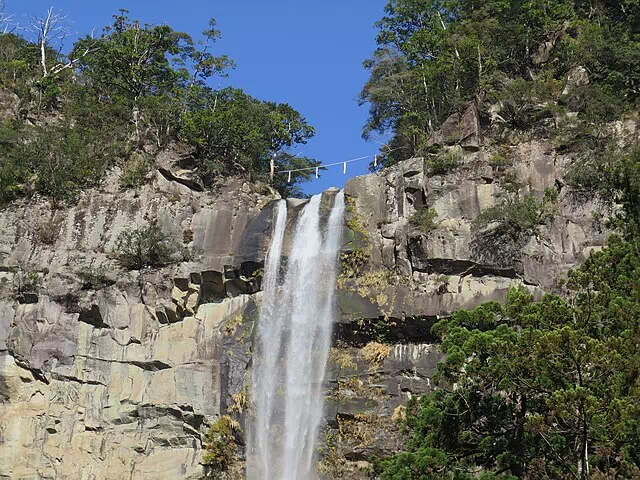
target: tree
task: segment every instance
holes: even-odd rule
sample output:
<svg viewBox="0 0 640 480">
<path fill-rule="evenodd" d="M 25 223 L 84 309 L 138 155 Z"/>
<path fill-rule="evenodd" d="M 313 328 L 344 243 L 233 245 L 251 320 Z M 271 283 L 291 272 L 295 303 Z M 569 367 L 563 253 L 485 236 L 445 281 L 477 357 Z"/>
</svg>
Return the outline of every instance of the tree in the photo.
<svg viewBox="0 0 640 480">
<path fill-rule="evenodd" d="M 211 19 L 200 43 L 167 25 L 150 25 L 130 18 L 126 10 L 121 10 L 97 39 L 92 33 L 77 41 L 67 57 L 56 51 L 66 36 L 68 23 L 65 15 L 50 8 L 44 16 L 34 17 L 30 27 L 34 42 L 15 34 L 0 34 L 0 86 L 18 95 L 20 116 L 30 110 L 38 125 L 43 108 L 59 114 L 61 121 L 53 127 L 25 127 L 20 120 L 5 123 L 0 130 L 0 200 L 5 201 L 36 192 L 48 196 L 56 207 L 74 198 L 79 190 L 97 184 L 105 170 L 114 165 L 138 165 L 131 157 L 154 144 L 158 150 L 180 139 L 194 150 L 196 170 L 208 184 L 216 175 L 241 175 L 250 180 L 270 182 L 270 162 L 274 160 L 278 171 L 302 169 L 319 165 L 314 160 L 290 153 L 291 147 L 305 143 L 315 132 L 301 114 L 288 105 L 261 101 L 232 88 L 214 92 L 205 84 L 213 75 L 222 76 L 235 65 L 226 55 L 214 55 L 213 44 L 221 37 L 215 21 Z M 311 177 L 314 170 L 302 170 L 288 176 L 276 175 L 272 183 L 283 195 L 300 194 L 297 184 Z"/>
<path fill-rule="evenodd" d="M 182 139 L 196 148 L 197 168 L 201 176 L 207 181 L 211 181 L 215 175 L 243 174 L 254 180 L 269 181 L 270 162 L 275 156 L 276 168 L 279 171 L 318 166 L 318 162 L 286 153 L 288 148 L 298 144 L 303 144 L 315 134 L 314 129 L 309 125 L 301 114 L 288 105 L 261 101 L 249 96 L 241 90 L 228 87 L 219 91 L 200 89 L 182 118 L 180 134 Z M 292 177 L 292 187 L 297 182 L 310 177 L 310 172 L 296 172 Z M 284 193 L 287 188 L 284 180 L 279 175 L 275 186 Z"/>
<path fill-rule="evenodd" d="M 203 84 L 206 79 L 215 74 L 221 75 L 234 64 L 225 56 L 215 56 L 208 51 L 211 44 L 220 37 L 220 32 L 215 29 L 215 19 L 210 20 L 208 29 L 203 32 L 206 39 L 202 51 L 196 47 L 190 35 L 173 30 L 170 26 L 143 24 L 139 21 L 130 19 L 126 10 L 122 10 L 114 18 L 112 26 L 106 27 L 101 37 L 97 39 L 87 36 L 76 43 L 71 56 L 77 56 L 88 51 L 77 63 L 80 71 L 98 95 L 112 102 L 125 102 L 130 105 L 132 122 L 135 127 L 136 137 L 139 141 L 142 136 L 142 126 L 150 126 L 155 134 L 157 144 L 162 144 L 160 130 L 167 132 L 176 124 L 181 109 L 194 86 Z M 170 105 L 173 111 L 166 111 Z"/>
<path fill-rule="evenodd" d="M 99 182 L 109 163 L 113 146 L 108 139 L 97 138 L 85 130 L 61 125 L 48 127 L 35 127 L 21 133 L 14 141 L 12 147 L 3 153 L 3 165 L 0 169 L 0 199 L 9 200 L 21 194 L 37 192 L 49 198 L 54 208 L 61 206 L 66 201 L 71 200 L 83 189 L 95 185 Z"/>
<path fill-rule="evenodd" d="M 121 10 L 119 15 L 114 15 L 113 25 L 105 28 L 101 37 L 97 39 L 87 36 L 77 42 L 74 46 L 73 52 L 83 51 L 91 45 L 95 45 L 94 52 L 82 59 L 78 66 L 81 72 L 101 94 L 109 96 L 121 96 L 135 103 L 144 96 L 161 94 L 169 92 L 182 82 L 187 74 L 185 70 L 176 67 L 178 62 L 187 55 L 193 42 L 190 36 L 182 32 L 177 32 L 167 25 L 143 25 L 137 20 L 131 20 L 127 15 L 127 10 Z"/>
<path fill-rule="evenodd" d="M 6 3 L 4 1 L 0 1 L 0 30 L 2 30 L 2 34 L 6 34 L 11 33 L 15 30 L 15 26 L 13 24 L 15 16 L 6 12 Z"/>
<path fill-rule="evenodd" d="M 219 56 L 215 56 L 208 50 L 221 36 L 221 32 L 216 28 L 217 24 L 215 19 L 211 18 L 207 29 L 202 32 L 205 40 L 199 42 L 201 49 L 192 48 L 190 52 L 190 56 L 193 62 L 193 72 L 187 93 L 187 97 L 196 85 L 203 86 L 207 79 L 215 75 L 222 76 L 226 76 L 226 71 L 230 68 L 235 68 L 235 63 L 225 55 Z"/>
<path fill-rule="evenodd" d="M 39 47 L 40 63 L 43 79 L 50 76 L 54 77 L 66 70 L 73 68 L 79 61 L 83 57 L 89 54 L 95 50 L 95 46 L 87 45 L 85 49 L 76 50 L 72 56 L 68 61 L 59 62 L 62 58 L 60 50 L 56 51 L 53 47 L 56 44 L 62 45 L 65 39 L 69 34 L 69 22 L 68 17 L 61 12 L 56 12 L 51 6 L 44 16 L 33 16 L 27 30 L 35 35 L 37 43 Z"/>
<path fill-rule="evenodd" d="M 513 0 L 390 0 L 385 8 L 385 15 L 378 23 L 377 49 L 365 64 L 371 75 L 361 94 L 361 103 L 369 104 L 369 118 L 364 130 L 365 139 L 373 133 L 390 134 L 391 138 L 382 153 L 385 165 L 413 156 L 423 155 L 428 149 L 428 139 L 449 115 L 461 109 L 472 100 L 488 99 L 497 103 L 504 88 L 515 80 L 520 80 L 533 92 L 550 80 L 561 81 L 570 69 L 578 65 L 585 67 L 592 82 L 612 93 L 626 104 L 634 104 L 640 90 L 640 78 L 637 67 L 640 49 L 636 26 L 640 8 L 635 0 L 620 2 L 575 2 L 571 0 L 549 0 L 537 2 L 525 2 Z M 535 98 L 525 97 L 525 106 L 530 107 Z M 551 100 L 559 100 L 561 90 Z"/>
<path fill-rule="evenodd" d="M 427 475 L 427 457 L 438 459 L 437 465 L 428 465 L 429 470 L 445 475 L 471 475 L 479 469 L 497 474 L 507 473 L 519 478 L 587 478 L 592 471 L 619 472 L 617 478 L 628 478 L 640 465 L 640 458 L 635 448 L 640 434 L 640 357 L 637 346 L 640 341 L 640 244 L 637 240 L 628 242 L 612 236 L 607 249 L 591 256 L 581 268 L 569 275 L 568 299 L 548 294 L 538 302 L 522 287 L 511 291 L 505 304 L 489 303 L 470 311 L 461 311 L 433 326 L 433 331 L 442 341 L 442 349 L 447 356 L 438 366 L 436 378 L 438 390 L 410 403 L 407 423 L 412 432 L 408 453 L 395 456 L 383 462 L 383 479 L 409 479 Z"/>
</svg>

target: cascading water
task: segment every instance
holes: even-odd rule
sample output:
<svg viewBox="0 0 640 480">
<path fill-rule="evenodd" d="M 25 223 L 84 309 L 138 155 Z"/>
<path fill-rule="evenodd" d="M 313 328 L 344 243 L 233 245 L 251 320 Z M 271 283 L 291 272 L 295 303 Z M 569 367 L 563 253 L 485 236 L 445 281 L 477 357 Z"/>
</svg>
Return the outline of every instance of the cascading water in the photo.
<svg viewBox="0 0 640 480">
<path fill-rule="evenodd" d="M 323 385 L 334 317 L 338 251 L 341 245 L 344 218 L 344 196 L 342 190 L 336 196 L 326 223 L 321 220 L 321 195 L 315 195 L 303 209 L 298 218 L 285 268 L 281 262 L 287 216 L 286 201 L 280 201 L 276 210 L 276 220 L 272 242 L 265 261 L 264 298 L 259 320 L 253 370 L 253 386 L 252 397 L 255 407 L 255 415 L 249 433 L 249 448 L 247 454 L 247 477 L 251 480 L 306 480 L 312 478 L 315 445 L 323 407 Z"/>
</svg>

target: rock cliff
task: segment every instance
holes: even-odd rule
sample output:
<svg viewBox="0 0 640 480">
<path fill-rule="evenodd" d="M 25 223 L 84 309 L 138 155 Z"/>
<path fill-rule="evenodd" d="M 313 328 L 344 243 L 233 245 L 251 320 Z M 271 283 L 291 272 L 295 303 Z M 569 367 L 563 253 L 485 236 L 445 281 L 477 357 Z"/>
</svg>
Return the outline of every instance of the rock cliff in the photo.
<svg viewBox="0 0 640 480">
<path fill-rule="evenodd" d="M 14 203 L 0 212 L 0 478 L 41 479 L 152 479 L 201 478 L 207 473 L 201 462 L 204 432 L 217 417 L 230 412 L 241 421 L 247 413 L 244 398 L 251 360 L 251 333 L 260 299 L 260 272 L 272 222 L 270 203 L 277 195 L 239 181 L 228 181 L 205 193 L 165 167 L 143 188 L 123 192 L 112 186 L 85 192 L 74 207 L 52 212 L 45 202 Z M 458 122 L 472 121 L 457 138 L 443 143 L 445 153 L 456 156 L 456 167 L 436 174 L 430 159 L 412 159 L 377 173 L 351 179 L 345 189 L 349 214 L 340 281 L 340 320 L 336 328 L 327 381 L 328 400 L 320 471 L 329 478 L 367 476 L 370 456 L 392 452 L 403 445 L 396 423 L 408 398 L 431 389 L 430 376 L 440 356 L 429 331 L 435 320 L 457 309 L 472 307 L 489 300 L 502 300 L 513 285 L 523 284 L 537 293 L 555 289 L 556 281 L 605 242 L 606 234 L 593 216 L 595 200 L 582 201 L 570 192 L 563 181 L 569 160 L 544 140 L 530 140 L 510 147 L 508 166 L 495 161 L 498 151 L 482 144 L 473 110 L 462 115 Z M 517 236 L 501 235 L 493 222 L 480 226 L 475 221 L 482 211 L 501 202 L 515 175 L 520 193 L 542 199 L 549 188 L 554 192 L 553 211 L 529 232 Z M 160 226 L 179 246 L 169 267 L 128 272 L 119 267 L 114 253 L 120 232 L 152 223 Z M 106 285 L 87 285 L 78 272 L 89 266 L 103 268 Z M 436 215 L 426 229 L 415 225 L 414 213 L 431 208 Z"/>
<path fill-rule="evenodd" d="M 352 232 L 346 245 L 343 260 L 349 267 L 340 280 L 342 321 L 337 325 L 330 380 L 324 471 L 331 477 L 368 478 L 370 457 L 392 454 L 403 442 L 395 421 L 403 415 L 403 406 L 410 397 L 431 390 L 430 378 L 440 357 L 429 329 L 436 320 L 458 309 L 472 308 L 484 302 L 504 300 L 510 288 L 522 284 L 538 295 L 558 289 L 558 283 L 572 267 L 578 265 L 595 249 L 601 248 L 608 236 L 594 213 L 600 208 L 597 199 L 581 199 L 565 185 L 565 177 L 572 158 L 557 152 L 547 140 L 531 140 L 514 145 L 508 150 L 469 144 L 470 135 L 464 135 L 445 146 L 444 155 L 455 155 L 457 162 L 448 172 L 434 173 L 433 159 L 411 159 L 378 173 L 354 178 L 348 182 L 345 190 L 350 205 L 348 222 Z M 483 211 L 502 204 L 515 183 L 519 198 L 552 198 L 550 212 L 531 230 L 508 236 L 495 221 L 484 225 L 477 221 Z M 426 226 L 415 225 L 416 212 L 431 210 L 431 220 Z"/>
<path fill-rule="evenodd" d="M 267 204 L 274 196 L 255 193 L 251 185 L 232 181 L 209 193 L 196 192 L 159 174 L 149 184 L 135 192 L 110 189 L 86 192 L 74 207 L 52 213 L 45 202 L 16 203 L 2 210 L 0 216 L 0 478 L 29 479 L 202 478 L 201 452 L 202 435 L 224 407 L 228 382 L 223 382 L 229 368 L 223 349 L 224 323 L 254 307 L 260 282 L 257 274 L 272 219 Z M 119 233 L 154 221 L 179 245 L 173 265 L 159 270 L 123 271 L 113 256 Z M 100 267 L 106 274 L 105 288 L 85 287 L 79 273 L 88 266 Z"/>
</svg>

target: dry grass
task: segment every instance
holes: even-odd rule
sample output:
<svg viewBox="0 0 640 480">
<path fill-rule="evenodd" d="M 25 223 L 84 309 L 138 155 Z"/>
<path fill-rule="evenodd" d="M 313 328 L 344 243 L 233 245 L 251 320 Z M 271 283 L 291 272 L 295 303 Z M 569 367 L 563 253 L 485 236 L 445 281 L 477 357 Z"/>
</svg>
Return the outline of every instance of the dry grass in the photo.
<svg viewBox="0 0 640 480">
<path fill-rule="evenodd" d="M 241 326 L 243 322 L 243 316 L 239 313 L 228 319 L 224 325 L 223 329 L 223 333 L 227 336 L 231 336 L 235 335 L 237 328 Z"/>
<path fill-rule="evenodd" d="M 406 421 L 407 415 L 407 409 L 405 405 L 399 405 L 399 406 L 395 408 L 392 414 L 392 421 L 396 423 L 401 423 Z"/>
<path fill-rule="evenodd" d="M 338 418 L 338 433 L 340 440 L 355 444 L 361 448 L 372 444 L 375 440 L 375 435 L 378 416 L 374 414 L 356 414 L 352 419 Z"/>
<path fill-rule="evenodd" d="M 250 400 L 248 391 L 245 386 L 241 391 L 236 394 L 231 395 L 232 403 L 229 408 L 229 412 L 241 414 L 249 408 L 250 404 Z"/>
<path fill-rule="evenodd" d="M 356 372 L 358 368 L 357 364 L 350 353 L 344 349 L 336 348 L 331 348 L 329 357 L 331 362 L 335 364 L 339 367 L 341 376 L 344 371 L 352 370 Z"/>
<path fill-rule="evenodd" d="M 371 342 L 361 349 L 361 356 L 366 360 L 369 365 L 369 369 L 373 370 L 381 368 L 385 360 L 391 351 L 391 346 L 376 342 Z"/>
</svg>

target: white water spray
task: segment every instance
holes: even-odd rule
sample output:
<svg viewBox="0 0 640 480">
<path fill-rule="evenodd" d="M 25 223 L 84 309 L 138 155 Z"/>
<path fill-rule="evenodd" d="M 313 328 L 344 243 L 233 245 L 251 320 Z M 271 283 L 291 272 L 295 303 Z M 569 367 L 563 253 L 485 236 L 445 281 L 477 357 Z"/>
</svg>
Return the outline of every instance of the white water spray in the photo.
<svg viewBox="0 0 640 480">
<path fill-rule="evenodd" d="M 265 261 L 264 298 L 259 320 L 254 358 L 252 399 L 255 406 L 255 414 L 249 434 L 249 446 L 247 454 L 247 477 L 252 480 L 306 480 L 312 478 L 315 446 L 323 408 L 323 383 L 330 344 L 335 307 L 335 294 L 338 263 L 337 259 L 342 237 L 344 209 L 344 196 L 342 191 L 337 194 L 326 225 L 321 225 L 321 195 L 315 195 L 303 209 L 297 221 L 285 270 L 281 264 L 287 214 L 285 201 L 279 202 L 276 211 L 276 220 L 272 242 Z"/>
</svg>

